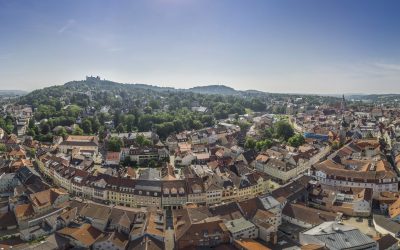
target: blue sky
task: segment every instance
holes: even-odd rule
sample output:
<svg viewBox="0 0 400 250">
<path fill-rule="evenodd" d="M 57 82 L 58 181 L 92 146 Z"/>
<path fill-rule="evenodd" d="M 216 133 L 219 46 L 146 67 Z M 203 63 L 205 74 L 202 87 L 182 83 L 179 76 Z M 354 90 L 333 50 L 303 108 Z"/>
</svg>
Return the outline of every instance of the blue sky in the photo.
<svg viewBox="0 0 400 250">
<path fill-rule="evenodd" d="M 400 93 L 400 1 L 338 0 L 262 0 L 258 1 L 218 0 L 197 0 L 86 1 L 76 0 L 7 1 L 0 0 L 0 89 L 18 89 L 29 90 L 81 79 L 88 75 L 99 75 L 103 78 L 126 83 L 143 83 L 182 88 L 212 84 L 223 84 L 239 89 L 254 89 L 271 92 L 322 93 Z"/>
</svg>

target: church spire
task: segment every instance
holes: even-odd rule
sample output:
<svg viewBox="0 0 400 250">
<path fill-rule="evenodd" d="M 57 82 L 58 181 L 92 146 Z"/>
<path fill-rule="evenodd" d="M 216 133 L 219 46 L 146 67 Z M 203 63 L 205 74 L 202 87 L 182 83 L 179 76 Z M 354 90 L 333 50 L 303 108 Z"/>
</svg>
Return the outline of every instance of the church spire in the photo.
<svg viewBox="0 0 400 250">
<path fill-rule="evenodd" d="M 341 111 L 345 111 L 346 109 L 346 101 L 343 93 L 341 103 Z"/>
</svg>

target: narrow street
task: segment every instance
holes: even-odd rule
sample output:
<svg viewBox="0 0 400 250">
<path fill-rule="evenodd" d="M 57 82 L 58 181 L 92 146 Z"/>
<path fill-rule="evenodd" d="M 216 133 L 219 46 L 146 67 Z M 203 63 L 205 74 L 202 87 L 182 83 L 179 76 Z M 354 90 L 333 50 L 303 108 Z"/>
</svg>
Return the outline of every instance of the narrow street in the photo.
<svg viewBox="0 0 400 250">
<path fill-rule="evenodd" d="M 172 229 L 166 229 L 165 234 L 165 248 L 166 250 L 170 250 L 174 249 L 174 230 Z"/>
</svg>

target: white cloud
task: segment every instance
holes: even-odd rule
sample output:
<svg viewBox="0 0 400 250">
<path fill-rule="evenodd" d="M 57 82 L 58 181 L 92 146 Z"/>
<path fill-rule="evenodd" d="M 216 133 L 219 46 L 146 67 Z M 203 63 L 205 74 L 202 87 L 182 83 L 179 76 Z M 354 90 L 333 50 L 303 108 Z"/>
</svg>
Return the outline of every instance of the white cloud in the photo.
<svg viewBox="0 0 400 250">
<path fill-rule="evenodd" d="M 396 64 L 380 63 L 374 63 L 373 65 L 378 68 L 385 70 L 396 71 L 400 71 L 400 64 Z"/>
<path fill-rule="evenodd" d="M 256 79 L 247 79 L 247 82 L 259 82 L 252 88 L 273 92 L 319 93 L 331 93 L 335 94 L 346 93 L 400 93 L 400 65 L 395 63 L 371 61 L 367 61 L 359 62 L 348 62 L 309 66 L 305 67 L 300 71 L 294 71 L 290 69 L 284 74 L 266 74 L 261 76 Z"/>
<path fill-rule="evenodd" d="M 73 19 L 69 19 L 58 31 L 58 33 L 62 34 L 63 33 L 72 27 L 76 24 L 76 21 Z"/>
</svg>

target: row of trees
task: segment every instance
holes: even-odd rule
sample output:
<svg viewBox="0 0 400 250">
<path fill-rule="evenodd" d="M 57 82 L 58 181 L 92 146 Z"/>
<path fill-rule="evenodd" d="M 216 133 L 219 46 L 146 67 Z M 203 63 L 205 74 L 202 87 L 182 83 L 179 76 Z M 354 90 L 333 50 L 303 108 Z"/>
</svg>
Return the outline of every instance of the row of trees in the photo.
<svg viewBox="0 0 400 250">
<path fill-rule="evenodd" d="M 142 89 L 136 86 L 117 84 L 104 81 L 95 84 L 89 81 L 67 83 L 62 86 L 50 87 L 34 91 L 20 99 L 20 104 L 31 104 L 35 110 L 34 121 L 40 121 L 39 125 L 30 124 L 28 134 L 39 140 L 49 140 L 52 135 L 64 135 L 72 133 L 79 134 L 99 134 L 100 138 L 104 137 L 106 129 L 105 122 L 112 122 L 115 132 L 124 132 L 156 130 L 161 138 L 166 138 L 169 134 L 185 130 L 198 129 L 215 125 L 215 120 L 227 118 L 229 114 L 244 114 L 246 109 L 251 109 L 255 111 L 265 111 L 266 104 L 266 97 L 252 97 L 244 98 L 239 96 L 223 95 L 207 95 L 188 92 L 162 91 L 155 91 L 151 89 Z M 190 110 L 192 106 L 204 106 L 208 108 L 208 113 L 194 112 Z M 78 122 L 79 128 L 75 127 L 74 131 L 63 129 L 58 127 L 70 127 Z M 103 107 L 109 107 L 110 112 L 98 112 Z M 9 130 L 13 129 L 10 124 Z"/>
<path fill-rule="evenodd" d="M 120 152 L 122 147 L 124 147 L 124 142 L 118 137 L 112 137 L 107 140 L 107 150 L 113 152 Z M 153 144 L 152 141 L 151 141 L 144 137 L 144 135 L 140 134 L 136 137 L 135 141 L 137 144 L 137 145 L 141 147 L 150 146 Z"/>
<path fill-rule="evenodd" d="M 271 127 L 265 130 L 261 140 L 257 141 L 252 138 L 246 138 L 245 148 L 252 149 L 256 149 L 260 151 L 270 148 L 273 145 L 274 141 L 286 142 L 289 146 L 298 147 L 305 143 L 304 137 L 300 134 L 296 134 L 292 126 L 285 120 L 279 120 Z"/>
<path fill-rule="evenodd" d="M 10 116 L 6 116 L 5 118 L 1 117 L 0 118 L 0 128 L 4 128 L 2 129 L 8 134 L 12 133 L 13 132 L 15 127 L 14 126 L 15 122 L 14 118 Z"/>
</svg>

